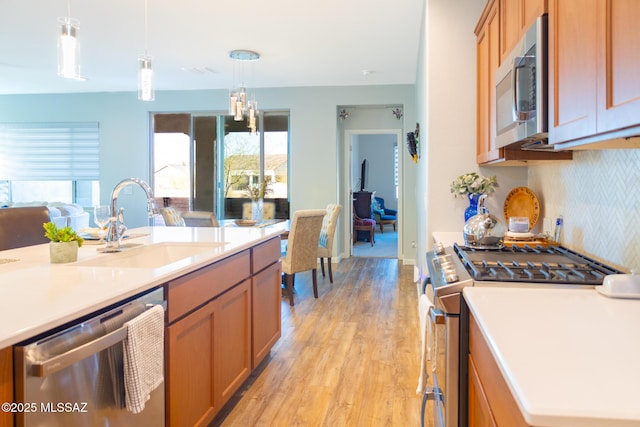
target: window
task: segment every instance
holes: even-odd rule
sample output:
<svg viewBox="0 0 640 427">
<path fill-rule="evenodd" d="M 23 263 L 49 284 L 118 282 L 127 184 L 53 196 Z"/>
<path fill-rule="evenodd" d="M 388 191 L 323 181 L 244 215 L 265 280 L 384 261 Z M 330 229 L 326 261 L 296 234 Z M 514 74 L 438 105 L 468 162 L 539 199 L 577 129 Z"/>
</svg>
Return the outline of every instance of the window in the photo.
<svg viewBox="0 0 640 427">
<path fill-rule="evenodd" d="M 396 200 L 398 199 L 399 191 L 399 179 L 398 174 L 399 176 L 398 154 L 398 142 L 394 143 L 394 182 L 395 196 Z"/>
<path fill-rule="evenodd" d="M 155 195 L 163 205 L 175 207 L 180 210 L 203 210 L 216 212 L 219 218 L 239 218 L 242 214 L 242 204 L 249 200 L 247 190 L 249 185 L 258 185 L 265 177 L 270 183 L 266 197 L 276 204 L 276 217 L 288 219 L 288 174 L 289 112 L 260 112 L 258 119 L 258 132 L 252 135 L 246 121 L 236 121 L 228 115 L 184 114 L 154 114 L 153 169 Z"/>
<path fill-rule="evenodd" d="M 16 123 L 0 124 L 0 202 L 20 203 L 38 201 L 54 201 L 78 203 L 84 206 L 89 206 L 99 203 L 99 126 L 97 122 L 84 122 L 82 123 Z"/>
</svg>

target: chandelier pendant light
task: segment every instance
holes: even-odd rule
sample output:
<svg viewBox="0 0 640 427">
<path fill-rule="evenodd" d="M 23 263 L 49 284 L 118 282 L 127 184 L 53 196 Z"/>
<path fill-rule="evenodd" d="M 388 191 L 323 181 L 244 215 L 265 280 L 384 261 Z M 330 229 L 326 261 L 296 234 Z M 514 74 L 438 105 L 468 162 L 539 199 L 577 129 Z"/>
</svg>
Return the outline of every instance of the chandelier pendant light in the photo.
<svg viewBox="0 0 640 427">
<path fill-rule="evenodd" d="M 145 44 L 145 53 L 138 56 L 138 99 L 144 101 L 153 101 L 155 98 L 155 93 L 153 81 L 153 76 L 152 57 L 148 55 L 147 51 L 148 45 L 148 25 L 147 0 L 144 0 L 144 22 Z"/>
<path fill-rule="evenodd" d="M 58 40 L 58 69 L 57 74 L 62 77 L 79 80 L 87 80 L 81 77 L 80 70 L 79 52 L 80 48 L 78 38 L 79 24 L 79 20 L 70 17 L 70 0 L 67 0 L 67 17 L 58 18 L 58 22 L 60 30 Z"/>
<path fill-rule="evenodd" d="M 257 129 L 256 124 L 256 117 L 258 112 L 257 107 L 257 103 L 254 95 L 248 102 L 247 97 L 247 87 L 245 81 L 245 71 L 244 66 L 246 62 L 256 62 L 260 57 L 259 53 L 247 50 L 234 50 L 229 53 L 229 57 L 234 61 L 234 82 L 229 94 L 229 114 L 233 116 L 235 121 L 243 121 L 245 118 L 245 114 L 248 114 L 248 126 L 255 135 Z"/>
</svg>

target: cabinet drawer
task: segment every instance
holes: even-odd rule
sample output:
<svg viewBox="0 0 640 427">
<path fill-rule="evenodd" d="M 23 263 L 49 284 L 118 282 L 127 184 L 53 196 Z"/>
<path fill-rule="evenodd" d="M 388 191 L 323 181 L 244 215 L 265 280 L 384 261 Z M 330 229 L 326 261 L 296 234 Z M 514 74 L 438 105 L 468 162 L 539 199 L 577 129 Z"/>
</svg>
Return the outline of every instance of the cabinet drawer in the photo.
<svg viewBox="0 0 640 427">
<path fill-rule="evenodd" d="M 208 301 L 249 277 L 251 272 L 250 267 L 250 250 L 242 252 L 169 282 L 167 286 L 167 314 L 169 323 Z"/>
<path fill-rule="evenodd" d="M 281 241 L 280 237 L 277 237 L 259 245 L 258 245 L 252 249 L 253 253 L 252 265 L 253 269 L 252 268 L 253 273 L 258 272 L 279 260 L 281 256 Z"/>
</svg>

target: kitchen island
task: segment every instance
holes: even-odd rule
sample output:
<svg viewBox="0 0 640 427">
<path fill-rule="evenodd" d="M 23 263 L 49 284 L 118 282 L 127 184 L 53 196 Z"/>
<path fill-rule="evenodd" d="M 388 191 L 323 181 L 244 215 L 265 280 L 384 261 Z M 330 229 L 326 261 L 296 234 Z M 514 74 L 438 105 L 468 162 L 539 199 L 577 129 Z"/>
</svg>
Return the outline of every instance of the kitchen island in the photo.
<svg viewBox="0 0 640 427">
<path fill-rule="evenodd" d="M 0 339 L 3 401 L 13 400 L 5 393 L 13 388 L 6 382 L 11 370 L 4 361 L 10 357 L 12 345 L 84 318 L 149 290 L 162 288 L 167 302 L 165 337 L 167 416 L 168 425 L 206 424 L 265 357 L 280 335 L 280 226 L 259 228 L 237 228 L 143 227 L 128 231 L 131 237 L 123 242 L 129 248 L 122 252 L 109 254 L 96 251 L 99 246 L 87 242 L 79 251 L 77 263 L 51 264 L 49 260 L 49 244 L 39 245 L 0 252 Z"/>
<path fill-rule="evenodd" d="M 510 417 L 507 425 L 557 426 L 640 426 L 640 366 L 638 359 L 640 344 L 634 329 L 640 324 L 640 300 L 609 299 L 592 289 L 559 289 L 466 287 L 463 292 L 470 310 L 470 391 L 479 399 L 469 398 L 470 413 L 489 415 L 499 425 L 506 425 L 499 417 Z M 493 393 L 503 380 L 511 397 L 519 414 L 510 414 L 503 399 Z M 474 350 L 484 346 L 490 356 L 486 358 L 481 354 L 474 354 Z M 485 367 L 497 366 L 495 375 L 489 375 Z M 475 403 L 482 400 L 488 403 L 484 409 Z M 477 366 L 477 377 L 473 372 Z"/>
</svg>

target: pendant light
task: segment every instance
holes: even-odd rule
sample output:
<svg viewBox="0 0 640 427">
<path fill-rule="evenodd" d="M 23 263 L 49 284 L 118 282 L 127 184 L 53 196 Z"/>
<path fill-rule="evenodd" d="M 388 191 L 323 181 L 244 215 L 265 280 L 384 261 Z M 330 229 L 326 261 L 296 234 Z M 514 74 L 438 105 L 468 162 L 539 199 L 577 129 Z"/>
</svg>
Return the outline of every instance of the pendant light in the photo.
<svg viewBox="0 0 640 427">
<path fill-rule="evenodd" d="M 144 0 L 144 22 L 145 44 L 145 53 L 138 56 L 138 99 L 144 101 L 153 101 L 155 98 L 155 94 L 153 80 L 152 57 L 148 55 L 147 51 L 148 43 L 148 25 L 147 0 Z"/>
<path fill-rule="evenodd" d="M 57 74 L 62 77 L 79 80 L 87 80 L 81 77 L 80 71 L 79 50 L 80 48 L 78 38 L 79 24 L 79 20 L 70 16 L 70 0 L 67 0 L 67 17 L 58 18 L 59 29 L 60 27 L 58 42 L 58 69 Z"/>
<path fill-rule="evenodd" d="M 229 57 L 234 61 L 234 82 L 229 94 L 229 114 L 233 116 L 235 121 L 242 121 L 245 117 L 245 113 L 248 113 L 248 126 L 254 135 L 256 132 L 257 102 L 254 95 L 247 101 L 247 88 L 245 80 L 245 63 L 257 61 L 260 57 L 258 53 L 247 50 L 234 50 L 229 53 Z"/>
</svg>

